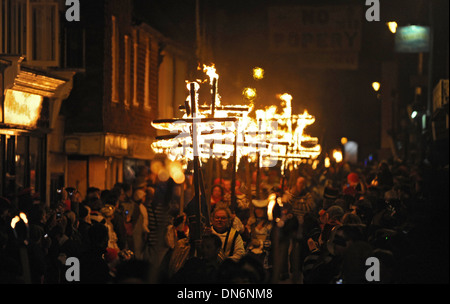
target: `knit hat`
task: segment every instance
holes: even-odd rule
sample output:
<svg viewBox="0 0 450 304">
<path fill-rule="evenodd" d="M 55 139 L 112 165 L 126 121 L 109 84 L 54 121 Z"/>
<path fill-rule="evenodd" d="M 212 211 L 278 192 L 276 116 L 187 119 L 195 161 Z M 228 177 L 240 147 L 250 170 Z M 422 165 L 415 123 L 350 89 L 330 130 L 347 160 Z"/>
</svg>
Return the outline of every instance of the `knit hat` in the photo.
<svg viewBox="0 0 450 304">
<path fill-rule="evenodd" d="M 326 212 L 328 213 L 330 219 L 335 219 L 340 220 L 344 214 L 344 213 L 343 209 L 340 206 L 334 205 L 330 207 L 329 207 Z"/>
<path fill-rule="evenodd" d="M 347 179 L 347 180 L 350 185 L 359 183 L 359 177 L 357 173 L 353 172 L 352 172 L 348 174 Z"/>
<path fill-rule="evenodd" d="M 334 188 L 328 187 L 327 186 L 324 190 L 324 193 L 323 198 L 326 199 L 335 199 L 337 198 L 339 194 L 339 190 Z"/>
</svg>

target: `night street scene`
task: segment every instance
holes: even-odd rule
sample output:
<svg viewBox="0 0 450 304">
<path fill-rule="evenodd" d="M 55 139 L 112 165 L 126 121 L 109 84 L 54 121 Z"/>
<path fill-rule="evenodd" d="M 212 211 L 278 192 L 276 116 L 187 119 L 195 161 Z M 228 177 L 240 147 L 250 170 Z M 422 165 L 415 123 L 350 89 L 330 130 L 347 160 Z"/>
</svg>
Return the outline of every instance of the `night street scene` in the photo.
<svg viewBox="0 0 450 304">
<path fill-rule="evenodd" d="M 168 300 L 193 299 L 200 301 L 258 299 L 260 303 L 277 300 L 276 286 L 355 284 L 366 285 L 449 284 L 449 0 L 25 0 L 0 0 L 0 284 L 50 285 L 117 284 L 171 286 Z"/>
</svg>

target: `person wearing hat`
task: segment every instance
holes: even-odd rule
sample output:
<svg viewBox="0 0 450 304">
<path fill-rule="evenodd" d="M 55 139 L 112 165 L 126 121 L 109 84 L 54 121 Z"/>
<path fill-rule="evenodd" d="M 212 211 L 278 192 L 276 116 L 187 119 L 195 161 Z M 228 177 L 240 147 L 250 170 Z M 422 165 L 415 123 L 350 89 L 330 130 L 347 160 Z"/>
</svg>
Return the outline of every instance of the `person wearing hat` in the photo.
<svg viewBox="0 0 450 304">
<path fill-rule="evenodd" d="M 268 220 L 267 212 L 268 200 L 266 199 L 264 200 L 252 200 L 253 207 L 253 211 L 248 220 L 246 227 L 246 231 L 249 235 L 249 243 L 246 249 L 248 254 L 252 255 L 263 263 L 266 255 L 267 254 L 265 246 L 267 247 L 267 243 L 270 239 L 270 235 L 272 228 L 272 223 Z"/>
<path fill-rule="evenodd" d="M 346 195 L 350 195 L 354 197 L 355 199 L 359 199 L 360 196 L 365 194 L 367 189 L 367 187 L 363 179 L 362 180 L 356 172 L 352 172 L 347 175 L 347 183 L 343 188 L 343 194 Z"/>
</svg>

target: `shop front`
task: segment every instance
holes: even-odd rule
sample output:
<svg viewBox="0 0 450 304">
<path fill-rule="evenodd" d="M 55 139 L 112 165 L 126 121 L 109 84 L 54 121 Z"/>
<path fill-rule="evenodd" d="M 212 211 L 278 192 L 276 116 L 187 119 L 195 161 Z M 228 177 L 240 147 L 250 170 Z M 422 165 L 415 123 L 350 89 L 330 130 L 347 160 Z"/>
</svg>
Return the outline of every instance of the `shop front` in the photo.
<svg viewBox="0 0 450 304">
<path fill-rule="evenodd" d="M 52 133 L 52 119 L 55 112 L 59 112 L 59 105 L 62 98 L 68 94 L 62 92 L 66 90 L 66 85 L 71 81 L 46 72 L 21 65 L 22 56 L 0 56 L 0 99 L 1 103 L 0 112 L 0 196 L 6 197 L 14 204 L 18 205 L 25 201 L 35 200 L 43 202 L 47 200 L 48 189 L 47 185 L 48 159 L 47 137 Z"/>
<path fill-rule="evenodd" d="M 147 165 L 153 156 L 151 148 L 152 138 L 144 137 L 133 135 L 126 135 L 107 133 L 75 133 L 65 137 L 64 147 L 67 158 L 67 163 L 66 186 L 76 188 L 81 194 L 83 198 L 86 194 L 86 190 L 90 187 L 95 187 L 102 190 L 106 189 L 110 189 L 117 183 L 126 182 L 130 182 L 130 167 L 132 171 L 138 165 Z"/>
</svg>

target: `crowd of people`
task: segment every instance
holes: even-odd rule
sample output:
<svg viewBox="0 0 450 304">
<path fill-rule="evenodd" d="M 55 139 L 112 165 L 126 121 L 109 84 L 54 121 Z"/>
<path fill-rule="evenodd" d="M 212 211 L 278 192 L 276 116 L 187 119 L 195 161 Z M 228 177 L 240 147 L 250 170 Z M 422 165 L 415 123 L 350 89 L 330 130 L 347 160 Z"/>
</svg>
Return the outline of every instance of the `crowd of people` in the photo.
<svg viewBox="0 0 450 304">
<path fill-rule="evenodd" d="M 70 187 L 59 190 L 62 197 L 48 206 L 35 199 L 31 192 L 23 193 L 14 205 L 8 198 L 0 198 L 0 282 L 5 283 L 29 283 L 42 284 L 67 283 L 67 258 L 76 257 L 80 262 L 80 283 L 277 283 L 310 284 L 368 283 L 366 275 L 368 257 L 377 257 L 381 269 L 378 283 L 415 283 L 429 281 L 441 279 L 436 262 L 429 262 L 428 250 L 440 248 L 448 253 L 448 243 L 441 242 L 442 231 L 433 231 L 435 237 L 430 237 L 429 218 L 437 194 L 430 196 L 429 177 L 423 167 L 383 161 L 364 166 L 356 166 L 344 162 L 313 170 L 310 164 L 304 163 L 282 175 L 279 166 L 253 172 L 250 185 L 239 174 L 234 184 L 230 178 L 217 178 L 208 191 L 208 202 L 202 201 L 203 216 L 199 218 L 192 207 L 195 203 L 192 176 L 187 173 L 184 184 L 178 185 L 170 178 L 163 181 L 151 170 L 142 170 L 132 183 L 118 183 L 111 189 L 88 188 L 85 195 Z M 434 252 L 435 259 L 442 256 Z"/>
</svg>

